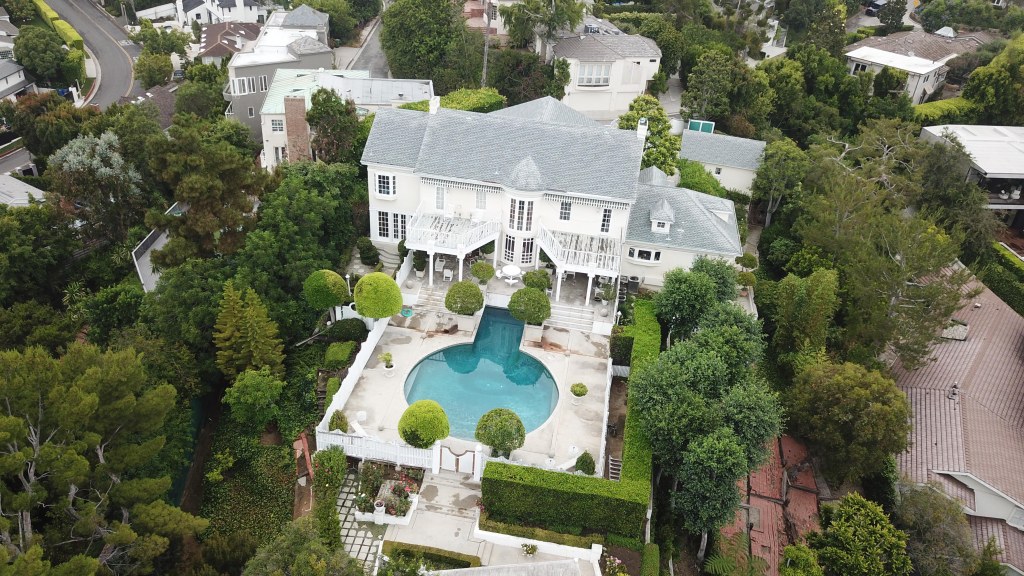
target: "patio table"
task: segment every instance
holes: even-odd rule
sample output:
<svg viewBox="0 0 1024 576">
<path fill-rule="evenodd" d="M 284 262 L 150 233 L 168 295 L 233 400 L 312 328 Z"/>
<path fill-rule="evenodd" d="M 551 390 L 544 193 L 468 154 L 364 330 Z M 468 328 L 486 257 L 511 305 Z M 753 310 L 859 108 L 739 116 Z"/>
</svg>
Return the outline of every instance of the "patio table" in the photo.
<svg viewBox="0 0 1024 576">
<path fill-rule="evenodd" d="M 513 277 L 518 277 L 522 275 L 522 271 L 519 266 L 514 265 L 510 264 L 505 266 L 501 269 L 504 276 Z"/>
</svg>

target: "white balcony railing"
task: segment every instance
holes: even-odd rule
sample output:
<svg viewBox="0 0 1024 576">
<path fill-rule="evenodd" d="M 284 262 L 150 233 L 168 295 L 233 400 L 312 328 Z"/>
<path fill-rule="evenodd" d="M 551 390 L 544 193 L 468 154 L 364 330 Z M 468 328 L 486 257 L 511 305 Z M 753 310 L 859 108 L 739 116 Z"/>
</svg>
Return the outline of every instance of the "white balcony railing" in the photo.
<svg viewBox="0 0 1024 576">
<path fill-rule="evenodd" d="M 618 275 L 621 256 L 621 244 L 617 238 L 606 236 L 596 236 L 559 231 L 552 231 L 541 225 L 537 238 L 539 245 L 558 268 L 576 272 L 583 272 L 614 276 Z"/>
<path fill-rule="evenodd" d="M 501 227 L 498 212 L 472 211 L 467 213 L 459 210 L 439 211 L 421 204 L 409 225 L 406 237 L 406 246 L 411 249 L 443 252 L 457 254 L 463 254 L 496 239 L 500 233 Z"/>
</svg>

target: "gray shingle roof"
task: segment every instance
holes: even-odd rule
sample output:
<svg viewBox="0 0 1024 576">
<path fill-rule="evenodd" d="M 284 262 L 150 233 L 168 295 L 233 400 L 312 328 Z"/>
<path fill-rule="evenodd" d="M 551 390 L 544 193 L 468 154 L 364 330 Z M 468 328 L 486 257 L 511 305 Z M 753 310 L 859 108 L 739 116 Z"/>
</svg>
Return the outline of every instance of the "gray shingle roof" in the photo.
<svg viewBox="0 0 1024 576">
<path fill-rule="evenodd" d="M 554 47 L 554 55 L 558 58 L 570 58 L 588 62 L 614 61 L 625 58 L 661 58 L 661 51 L 653 40 L 642 36 L 634 35 L 585 35 L 558 40 Z"/>
<path fill-rule="evenodd" d="M 316 39 L 306 36 L 302 36 L 287 45 L 289 52 L 295 55 L 312 54 L 327 52 L 332 50 L 327 46 Z"/>
<path fill-rule="evenodd" d="M 190 12 L 204 4 L 203 0 L 183 0 L 182 5 L 184 12 Z"/>
<path fill-rule="evenodd" d="M 15 74 L 19 71 L 23 71 L 22 78 L 4 86 L 0 91 L 0 99 L 16 93 L 23 88 L 31 84 L 33 80 L 20 64 L 8 59 L 9 60 L 0 60 L 0 79 L 7 78 Z"/>
<path fill-rule="evenodd" d="M 762 156 L 766 143 L 762 141 L 742 138 L 720 134 L 711 134 L 689 130 L 684 130 L 682 134 L 682 142 L 679 157 L 694 161 L 751 170 L 756 170 L 760 165 Z"/>
<path fill-rule="evenodd" d="M 22 207 L 30 205 L 30 198 L 41 202 L 44 198 L 44 191 L 36 188 L 12 176 L 4 174 L 0 174 L 0 204 L 3 204 L 14 207 Z"/>
<path fill-rule="evenodd" d="M 312 8 L 307 5 L 303 4 L 291 11 L 284 19 L 282 25 L 288 27 L 315 27 L 328 24 L 329 16 Z"/>
<path fill-rule="evenodd" d="M 13 38 L 19 35 L 19 28 L 12 23 L 8 21 L 0 20 L 0 31 L 3 35 L 8 37 Z"/>
<path fill-rule="evenodd" d="M 543 177 L 542 177 L 536 164 L 533 160 L 532 156 L 527 156 L 521 161 L 516 166 L 509 175 L 508 182 L 511 187 L 517 190 L 524 191 L 541 191 L 546 188 Z"/>
<path fill-rule="evenodd" d="M 362 157 L 363 163 L 390 165 L 410 168 L 420 174 L 492 183 L 514 188 L 518 176 L 516 168 L 530 155 L 547 191 L 630 201 L 635 197 L 642 147 L 634 132 L 610 127 L 556 124 L 498 114 L 482 114 L 441 108 L 436 114 L 401 109 L 382 109 L 378 111 Z"/>
<path fill-rule="evenodd" d="M 655 166 L 651 166 L 642 170 L 639 175 L 639 182 L 644 184 L 663 185 L 670 185 L 669 178 L 665 173 Z"/>
<path fill-rule="evenodd" d="M 577 111 L 563 104 L 549 95 L 541 98 L 490 113 L 497 116 L 526 119 L 558 124 L 595 127 L 601 125 Z"/>
<path fill-rule="evenodd" d="M 699 253 L 733 256 L 743 255 L 733 202 L 684 188 L 640 184 L 637 188 L 637 199 L 632 209 L 626 236 L 626 241 L 687 250 Z M 652 214 L 664 209 L 663 202 L 671 208 L 675 220 L 667 234 L 651 231 Z"/>
<path fill-rule="evenodd" d="M 662 198 L 656 202 L 650 211 L 650 219 L 667 222 L 674 222 L 675 211 L 666 199 Z"/>
</svg>

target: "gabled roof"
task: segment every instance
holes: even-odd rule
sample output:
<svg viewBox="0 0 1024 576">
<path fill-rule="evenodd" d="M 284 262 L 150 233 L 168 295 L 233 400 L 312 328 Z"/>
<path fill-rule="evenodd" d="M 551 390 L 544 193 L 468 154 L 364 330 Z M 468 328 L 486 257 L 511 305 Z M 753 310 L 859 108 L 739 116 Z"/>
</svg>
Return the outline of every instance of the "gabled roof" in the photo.
<svg viewBox="0 0 1024 576">
<path fill-rule="evenodd" d="M 610 62 L 622 59 L 637 58 L 653 59 L 662 57 L 661 51 L 653 40 L 639 35 L 610 35 L 596 34 L 570 37 L 558 40 L 554 47 L 554 57 L 574 59 L 585 62 Z"/>
<path fill-rule="evenodd" d="M 30 197 L 36 201 L 43 201 L 45 192 L 30 185 L 12 176 L 5 174 L 0 174 L 0 203 L 12 207 L 24 207 L 30 205 Z"/>
<path fill-rule="evenodd" d="M 639 184 L 637 188 L 637 198 L 632 210 L 626 236 L 627 241 L 681 249 L 699 253 L 733 256 L 739 256 L 743 254 L 733 202 L 684 188 Z M 675 221 L 668 233 L 655 232 L 651 230 L 652 213 L 662 209 L 663 202 L 671 208 Z"/>
<path fill-rule="evenodd" d="M 6 60 L 0 60 L 0 79 L 8 78 L 22 71 L 22 78 L 15 81 L 0 88 L 0 98 L 14 94 L 23 88 L 32 84 L 33 80 L 20 64 L 18 64 L 13 60 L 8 59 Z"/>
<path fill-rule="evenodd" d="M 671 223 L 675 221 L 675 211 L 666 199 L 662 198 L 656 202 L 650 211 L 650 219 L 653 221 L 662 221 Z"/>
<path fill-rule="evenodd" d="M 441 108 L 436 114 L 407 110 L 385 108 L 378 110 L 362 158 L 363 164 L 377 164 L 408 168 L 422 175 L 490 183 L 514 188 L 518 167 L 526 157 L 531 156 L 546 191 L 631 202 L 635 196 L 643 145 L 634 132 L 598 125 L 567 125 L 493 113 L 485 114 Z"/>
<path fill-rule="evenodd" d="M 662 170 L 655 166 L 651 166 L 640 171 L 639 178 L 639 183 L 667 186 L 671 185 L 669 178 Z"/>
<path fill-rule="evenodd" d="M 295 55 L 313 54 L 327 52 L 331 51 L 330 47 L 326 46 L 317 39 L 306 36 L 302 36 L 287 45 L 289 52 Z"/>
<path fill-rule="evenodd" d="M 179 85 L 174 83 L 160 86 L 154 86 L 145 91 L 144 96 L 132 97 L 122 97 L 118 103 L 125 103 L 142 104 L 148 102 L 155 106 L 158 115 L 157 121 L 161 128 L 165 130 L 171 126 L 173 116 L 175 112 L 176 94 Z"/>
<path fill-rule="evenodd" d="M 508 178 L 508 185 L 515 190 L 524 191 L 543 191 L 546 187 L 544 180 L 537 166 L 532 157 L 528 155 L 514 167 Z"/>
<path fill-rule="evenodd" d="M 305 4 L 303 4 L 288 13 L 283 20 L 282 26 L 291 27 L 310 27 L 327 26 L 330 17 L 326 14 L 318 11 Z"/>
<path fill-rule="evenodd" d="M 254 23 L 247 23 L 228 22 L 208 25 L 203 27 L 198 55 L 200 57 L 227 57 L 241 50 L 237 47 L 236 39 L 253 40 L 258 37 L 261 25 Z"/>
<path fill-rule="evenodd" d="M 766 145 L 764 141 L 742 138 L 721 134 L 713 134 L 689 130 L 684 130 L 681 137 L 682 142 L 679 157 L 685 159 L 705 163 L 751 170 L 756 170 L 760 165 L 763 152 Z"/>
<path fill-rule="evenodd" d="M 182 0 L 182 7 L 185 12 L 190 12 L 204 5 L 204 0 Z"/>
<path fill-rule="evenodd" d="M 15 37 L 19 35 L 19 28 L 11 22 L 4 20 L 0 20 L 0 34 L 11 38 Z"/>
<path fill-rule="evenodd" d="M 897 364 L 892 371 L 898 386 L 906 393 L 912 409 L 912 427 L 907 451 L 897 456 L 900 471 L 915 482 L 938 481 L 948 494 L 959 499 L 972 510 L 975 505 L 974 490 L 956 479 L 960 475 L 968 475 L 1003 493 L 1019 505 L 1024 503 L 1024 412 L 1020 408 L 1024 403 L 1024 319 L 986 287 L 968 306 L 954 314 L 954 318 L 968 325 L 967 340 L 943 340 L 932 348 L 931 362 L 911 372 Z M 1016 547 L 1018 554 L 1004 556 L 1004 561 L 1024 570 L 1024 545 Z M 1024 542 L 1022 533 L 1001 521 L 1003 531 L 1018 542 Z"/>
<path fill-rule="evenodd" d="M 958 55 L 975 51 L 984 44 L 994 39 L 990 34 L 982 32 L 974 33 L 959 36 L 949 37 L 938 33 L 932 34 L 919 29 L 914 31 L 898 32 L 884 36 L 872 36 L 851 44 L 844 48 L 844 52 L 848 53 L 863 47 L 868 47 L 905 56 L 917 57 L 932 61 L 943 62 Z"/>
<path fill-rule="evenodd" d="M 491 113 L 492 115 L 505 117 L 526 119 L 557 124 L 581 126 L 599 126 L 600 124 L 577 111 L 563 104 L 549 95 L 541 98 L 499 110 Z"/>
</svg>

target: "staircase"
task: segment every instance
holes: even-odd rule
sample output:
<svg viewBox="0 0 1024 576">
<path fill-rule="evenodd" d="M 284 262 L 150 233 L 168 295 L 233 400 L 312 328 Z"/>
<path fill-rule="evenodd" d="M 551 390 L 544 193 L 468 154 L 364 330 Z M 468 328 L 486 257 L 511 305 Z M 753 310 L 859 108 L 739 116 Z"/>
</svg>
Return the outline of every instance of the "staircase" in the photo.
<svg viewBox="0 0 1024 576">
<path fill-rule="evenodd" d="M 553 302 L 551 304 L 551 317 L 544 323 L 548 326 L 577 330 L 587 332 L 593 331 L 594 315 L 594 309 L 590 308 L 573 305 L 565 305 Z"/>
<path fill-rule="evenodd" d="M 441 312 L 445 314 L 452 314 L 446 309 L 444 300 L 447 292 L 447 285 L 437 285 L 433 288 L 424 285 L 420 291 L 418 300 L 416 307 L 418 313 L 437 312 Z"/>
<path fill-rule="evenodd" d="M 621 473 L 621 460 L 613 457 L 609 457 L 608 462 L 608 478 L 611 480 L 619 481 Z"/>
<path fill-rule="evenodd" d="M 388 275 L 398 269 L 401 260 L 396 251 L 392 252 L 390 246 L 383 248 L 378 248 L 380 262 L 383 264 L 384 270 Z"/>
</svg>

